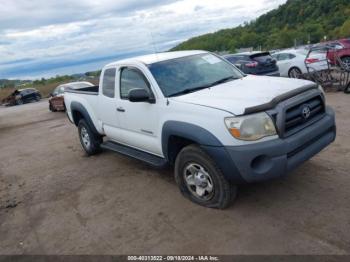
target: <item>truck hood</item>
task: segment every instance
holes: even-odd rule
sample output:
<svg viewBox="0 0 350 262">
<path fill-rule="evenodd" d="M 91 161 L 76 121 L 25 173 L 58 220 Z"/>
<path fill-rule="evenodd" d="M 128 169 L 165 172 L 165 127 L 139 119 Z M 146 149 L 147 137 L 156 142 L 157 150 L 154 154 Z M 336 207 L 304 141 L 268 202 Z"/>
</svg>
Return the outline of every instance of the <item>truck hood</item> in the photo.
<svg viewBox="0 0 350 262">
<path fill-rule="evenodd" d="M 247 108 L 252 108 L 270 103 L 275 98 L 306 86 L 315 85 L 314 83 L 306 80 L 292 79 L 277 77 L 255 76 L 250 75 L 241 79 L 232 81 L 212 87 L 209 89 L 205 89 L 192 93 L 172 98 L 170 99 L 175 101 L 194 104 L 218 109 L 226 111 L 236 115 L 241 115 L 245 113 Z"/>
</svg>

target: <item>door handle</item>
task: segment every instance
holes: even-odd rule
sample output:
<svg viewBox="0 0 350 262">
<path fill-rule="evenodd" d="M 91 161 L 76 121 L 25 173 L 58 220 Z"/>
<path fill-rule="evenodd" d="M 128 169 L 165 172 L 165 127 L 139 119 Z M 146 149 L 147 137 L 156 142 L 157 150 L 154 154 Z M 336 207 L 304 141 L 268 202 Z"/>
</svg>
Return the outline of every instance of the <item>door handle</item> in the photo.
<svg viewBox="0 0 350 262">
<path fill-rule="evenodd" d="M 115 109 L 119 112 L 125 112 L 125 109 L 121 107 L 117 107 L 119 108 Z"/>
</svg>

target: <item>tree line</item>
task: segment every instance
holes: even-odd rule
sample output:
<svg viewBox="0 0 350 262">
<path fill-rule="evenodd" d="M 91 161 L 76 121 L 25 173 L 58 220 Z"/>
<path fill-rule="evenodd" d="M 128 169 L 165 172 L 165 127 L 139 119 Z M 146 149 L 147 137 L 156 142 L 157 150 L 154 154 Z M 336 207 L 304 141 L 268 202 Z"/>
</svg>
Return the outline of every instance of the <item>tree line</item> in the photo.
<svg viewBox="0 0 350 262">
<path fill-rule="evenodd" d="M 239 48 L 249 47 L 266 49 L 266 50 L 286 48 L 296 45 L 301 45 L 320 42 L 326 40 L 330 40 L 350 37 L 350 0 L 288 0 L 286 3 L 250 22 L 234 28 L 221 30 L 217 32 L 204 35 L 192 38 L 187 41 L 180 44 L 172 49 L 172 51 L 198 49 L 212 51 L 227 51 L 234 52 Z"/>
</svg>

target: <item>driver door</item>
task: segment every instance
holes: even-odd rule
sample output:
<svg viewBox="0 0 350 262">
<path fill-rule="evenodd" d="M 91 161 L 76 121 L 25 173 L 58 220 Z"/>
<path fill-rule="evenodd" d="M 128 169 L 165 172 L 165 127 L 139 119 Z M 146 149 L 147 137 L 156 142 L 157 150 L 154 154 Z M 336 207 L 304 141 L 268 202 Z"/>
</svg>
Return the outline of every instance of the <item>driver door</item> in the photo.
<svg viewBox="0 0 350 262">
<path fill-rule="evenodd" d="M 128 95 L 131 90 L 141 88 L 146 90 L 152 98 L 154 95 L 150 83 L 142 71 L 134 67 L 121 67 L 119 75 L 119 95 L 117 103 L 118 104 L 117 111 L 119 116 L 122 135 L 121 134 L 122 143 L 127 145 L 155 155 L 162 156 L 158 116 L 159 104 L 147 102 L 129 102 Z"/>
</svg>

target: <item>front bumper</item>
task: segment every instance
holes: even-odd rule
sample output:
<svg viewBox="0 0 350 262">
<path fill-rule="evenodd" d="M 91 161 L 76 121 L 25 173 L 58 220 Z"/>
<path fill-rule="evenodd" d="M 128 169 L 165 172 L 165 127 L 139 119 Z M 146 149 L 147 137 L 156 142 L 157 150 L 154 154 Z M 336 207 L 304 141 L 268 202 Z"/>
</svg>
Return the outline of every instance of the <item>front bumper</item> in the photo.
<svg viewBox="0 0 350 262">
<path fill-rule="evenodd" d="M 335 140 L 336 134 L 335 115 L 332 109 L 327 107 L 325 116 L 314 124 L 287 138 L 283 139 L 279 139 L 243 146 L 239 146 L 225 147 L 226 154 L 221 152 L 220 160 L 212 149 L 207 148 L 209 154 L 214 153 L 214 158 L 223 172 L 226 178 L 236 183 L 249 183 L 267 180 L 284 176 L 289 172 L 297 167 L 318 153 Z"/>
</svg>

